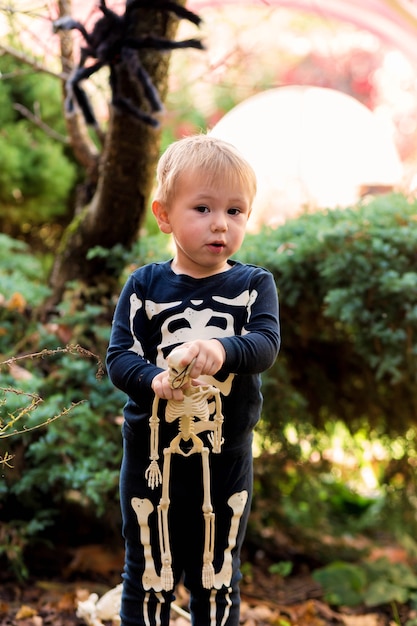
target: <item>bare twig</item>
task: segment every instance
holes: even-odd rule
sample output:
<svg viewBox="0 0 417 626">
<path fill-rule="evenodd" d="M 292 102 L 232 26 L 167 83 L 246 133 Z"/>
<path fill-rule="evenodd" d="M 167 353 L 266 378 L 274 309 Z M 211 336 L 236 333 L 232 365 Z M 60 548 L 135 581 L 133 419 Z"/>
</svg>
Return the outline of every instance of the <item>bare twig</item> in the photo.
<svg viewBox="0 0 417 626">
<path fill-rule="evenodd" d="M 0 368 L 4 365 L 9 366 L 18 361 L 26 359 L 44 358 L 50 356 L 61 353 L 73 354 L 77 353 L 84 357 L 96 359 L 97 369 L 96 378 L 101 379 L 104 373 L 104 369 L 103 364 L 99 356 L 84 348 L 78 344 L 75 345 L 69 344 L 63 348 L 47 349 L 38 352 L 12 357 L 5 361 L 0 362 Z"/>
<path fill-rule="evenodd" d="M 16 455 L 11 455 L 6 451 L 2 457 L 0 454 L 0 466 L 2 465 L 7 467 L 11 469 L 14 467 L 10 462 L 14 457 Z"/>
<path fill-rule="evenodd" d="M 64 144 L 68 145 L 69 141 L 68 137 L 64 136 L 57 132 L 48 125 L 38 116 L 33 113 L 23 105 L 18 103 L 14 103 L 13 108 L 17 111 L 23 116 L 28 119 L 43 131 L 50 137 Z"/>
<path fill-rule="evenodd" d="M 63 409 L 57 414 L 52 417 L 47 419 L 40 423 L 31 427 L 27 427 L 25 426 L 19 430 L 15 429 L 10 432 L 5 432 L 10 430 L 23 416 L 28 414 L 44 400 L 35 394 L 25 394 L 22 392 L 9 388 L 5 389 L 0 387 L 0 391 L 7 392 L 13 392 L 19 395 L 27 395 L 33 398 L 29 407 L 25 407 L 16 415 L 10 415 L 10 421 L 5 424 L 0 423 L 0 440 L 3 439 L 20 434 L 27 433 L 40 428 L 46 426 L 60 418 L 66 415 L 76 407 L 85 402 L 85 400 L 78 401 Z M 0 458 L 0 463 L 2 462 Z"/>
<path fill-rule="evenodd" d="M 68 75 L 64 73 L 58 73 L 54 72 L 44 65 L 35 59 L 28 56 L 24 53 L 8 45 L 0 44 L 0 53 L 7 54 L 11 56 L 21 62 L 31 67 L 35 70 L 50 75 L 63 81 L 67 81 Z"/>
<path fill-rule="evenodd" d="M 0 391 L 3 395 L 12 394 L 23 396 L 28 399 L 28 404 L 8 415 L 7 421 L 3 421 L 0 416 L 0 440 L 6 438 L 16 435 L 26 433 L 42 427 L 46 426 L 61 417 L 66 415 L 76 407 L 86 401 L 84 400 L 72 403 L 69 407 L 63 408 L 59 413 L 31 427 L 24 426 L 19 429 L 15 428 L 16 424 L 32 412 L 44 401 L 38 394 L 27 392 L 17 389 L 0 387 Z M 63 348 L 57 348 L 52 350 L 46 349 L 39 352 L 13 357 L 0 363 L 0 367 L 5 366 L 11 367 L 18 361 L 25 359 L 43 358 L 57 354 L 78 354 L 84 357 L 96 359 L 97 367 L 96 378 L 101 378 L 104 373 L 104 368 L 101 359 L 95 354 L 79 345 L 68 345 Z M 7 465 L 12 457 L 6 453 L 4 457 L 0 457 L 0 465 Z M 5 401 L 0 401 L 0 407 L 5 404 Z"/>
</svg>

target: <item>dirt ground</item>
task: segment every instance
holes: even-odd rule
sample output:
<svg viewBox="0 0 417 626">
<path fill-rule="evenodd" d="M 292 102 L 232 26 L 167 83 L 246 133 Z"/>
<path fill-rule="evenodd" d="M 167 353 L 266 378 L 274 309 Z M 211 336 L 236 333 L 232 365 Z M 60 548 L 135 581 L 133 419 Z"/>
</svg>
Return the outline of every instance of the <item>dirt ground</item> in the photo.
<svg viewBox="0 0 417 626">
<path fill-rule="evenodd" d="M 321 589 L 308 574 L 301 574 L 283 579 L 277 575 L 266 573 L 260 566 L 252 569 L 250 577 L 245 577 L 241 584 L 242 596 L 241 621 L 242 626 L 338 626 L 395 626 L 399 621 L 395 621 L 389 610 L 370 611 L 358 610 L 336 610 L 323 602 Z M 86 601 L 93 592 L 100 598 L 119 582 L 112 574 L 107 580 L 101 575 L 87 577 L 81 573 L 73 572 L 67 581 L 58 577 L 49 578 L 37 576 L 22 584 L 9 580 L 6 572 L 2 572 L 0 580 L 0 626 L 82 626 L 89 623 L 77 615 L 77 608 L 80 602 Z M 177 590 L 176 610 L 172 610 L 172 626 L 186 626 L 190 623 L 187 612 L 188 592 L 180 585 Z M 405 606 L 403 612 L 400 607 L 400 623 L 404 624 L 410 616 Z M 117 626 L 117 620 L 102 620 L 93 625 Z"/>
</svg>

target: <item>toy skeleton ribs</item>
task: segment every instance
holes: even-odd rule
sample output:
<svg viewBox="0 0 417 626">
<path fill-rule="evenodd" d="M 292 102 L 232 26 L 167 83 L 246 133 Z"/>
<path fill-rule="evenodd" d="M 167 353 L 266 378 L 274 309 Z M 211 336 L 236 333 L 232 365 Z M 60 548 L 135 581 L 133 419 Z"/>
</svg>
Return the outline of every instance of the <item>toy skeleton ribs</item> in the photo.
<svg viewBox="0 0 417 626">
<path fill-rule="evenodd" d="M 222 432 L 223 416 L 221 410 L 220 390 L 211 385 L 189 386 L 183 388 L 184 398 L 180 401 L 168 399 L 165 412 L 165 420 L 170 424 L 178 419 L 178 433 L 163 452 L 164 457 L 162 474 L 158 465 L 159 421 L 158 412 L 159 398 L 155 397 L 150 422 L 150 456 L 151 462 L 145 474 L 149 487 L 153 489 L 161 483 L 162 492 L 158 507 L 159 539 L 162 563 L 161 578 L 163 589 L 170 590 L 174 586 L 168 524 L 168 514 L 170 501 L 169 490 L 171 463 L 171 455 L 178 454 L 187 457 L 193 454 L 202 454 L 203 498 L 202 509 L 205 525 L 205 532 L 202 574 L 203 587 L 209 589 L 213 587 L 215 582 L 215 574 L 213 565 L 214 551 L 214 534 L 215 516 L 211 501 L 209 456 L 210 450 L 198 435 L 211 430 L 207 436 L 213 453 L 220 453 L 223 441 Z M 169 370 L 169 382 L 173 389 L 181 387 L 189 381 L 189 376 L 194 360 L 184 368 L 180 365 L 185 350 L 178 348 L 171 352 L 167 359 Z M 214 400 L 214 414 L 209 405 L 209 400 Z"/>
</svg>

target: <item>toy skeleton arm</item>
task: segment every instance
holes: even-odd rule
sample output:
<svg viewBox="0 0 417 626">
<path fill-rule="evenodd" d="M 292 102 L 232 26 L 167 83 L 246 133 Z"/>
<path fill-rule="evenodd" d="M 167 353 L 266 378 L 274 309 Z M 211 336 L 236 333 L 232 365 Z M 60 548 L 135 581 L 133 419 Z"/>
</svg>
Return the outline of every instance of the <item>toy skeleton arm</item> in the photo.
<svg viewBox="0 0 417 626">
<path fill-rule="evenodd" d="M 170 443 L 171 452 L 188 456 L 194 453 L 201 453 L 203 442 L 197 435 L 202 432 L 213 431 L 208 436 L 213 453 L 220 453 L 223 441 L 221 431 L 222 433 L 223 416 L 221 412 L 221 402 L 219 390 L 211 385 L 205 385 L 192 388 L 189 395 L 185 394 L 182 401 L 171 400 L 167 402 L 165 418 L 168 423 L 179 420 L 179 433 Z M 156 487 L 161 481 L 161 473 L 158 465 L 159 427 L 160 421 L 158 414 L 159 398 L 155 398 L 153 403 L 152 414 L 149 422 L 151 435 L 150 440 L 150 457 L 151 463 L 146 473 L 150 488 Z M 214 420 L 210 420 L 208 400 L 214 398 L 215 404 Z M 180 446 L 182 441 L 193 443 L 192 448 L 185 452 Z M 201 420 L 196 423 L 195 418 Z"/>
</svg>

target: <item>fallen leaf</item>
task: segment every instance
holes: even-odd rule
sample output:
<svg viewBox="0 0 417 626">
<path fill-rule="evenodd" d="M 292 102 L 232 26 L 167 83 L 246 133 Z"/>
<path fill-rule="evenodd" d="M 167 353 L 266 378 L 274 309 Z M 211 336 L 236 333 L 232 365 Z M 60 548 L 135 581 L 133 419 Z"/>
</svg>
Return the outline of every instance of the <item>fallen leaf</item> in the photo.
<svg viewBox="0 0 417 626">
<path fill-rule="evenodd" d="M 16 620 L 20 620 L 32 617 L 37 615 L 37 610 L 27 605 L 22 605 L 16 614 Z"/>
<path fill-rule="evenodd" d="M 74 610 L 75 606 L 75 600 L 74 593 L 68 592 L 63 594 L 61 598 L 59 600 L 57 606 L 58 610 L 67 611 L 69 611 Z"/>
<path fill-rule="evenodd" d="M 9 370 L 12 377 L 16 380 L 31 380 L 33 377 L 32 373 L 30 372 L 26 369 L 13 363 L 12 363 L 10 364 L 9 365 Z"/>
<path fill-rule="evenodd" d="M 120 548 L 116 549 L 111 549 L 100 544 L 89 544 L 91 545 L 81 546 L 72 550 L 72 554 L 73 558 L 64 570 L 63 574 L 66 579 L 75 573 L 83 573 L 90 572 L 104 576 L 114 572 L 119 572 L 123 570 L 124 554 L 124 550 Z"/>
<path fill-rule="evenodd" d="M 366 614 L 368 615 L 346 616 L 341 614 L 341 618 L 346 626 L 382 626 L 382 622 L 380 621 L 380 617 L 376 614 Z"/>
<path fill-rule="evenodd" d="M 23 313 L 26 307 L 27 302 L 23 295 L 18 292 L 14 292 L 6 303 L 6 308 L 9 310 L 15 310 L 19 312 L 19 313 Z"/>
<path fill-rule="evenodd" d="M 0 615 L 6 615 L 9 613 L 10 609 L 10 605 L 6 602 L 0 600 Z M 1 460 L 1 456 L 0 458 Z"/>
</svg>

